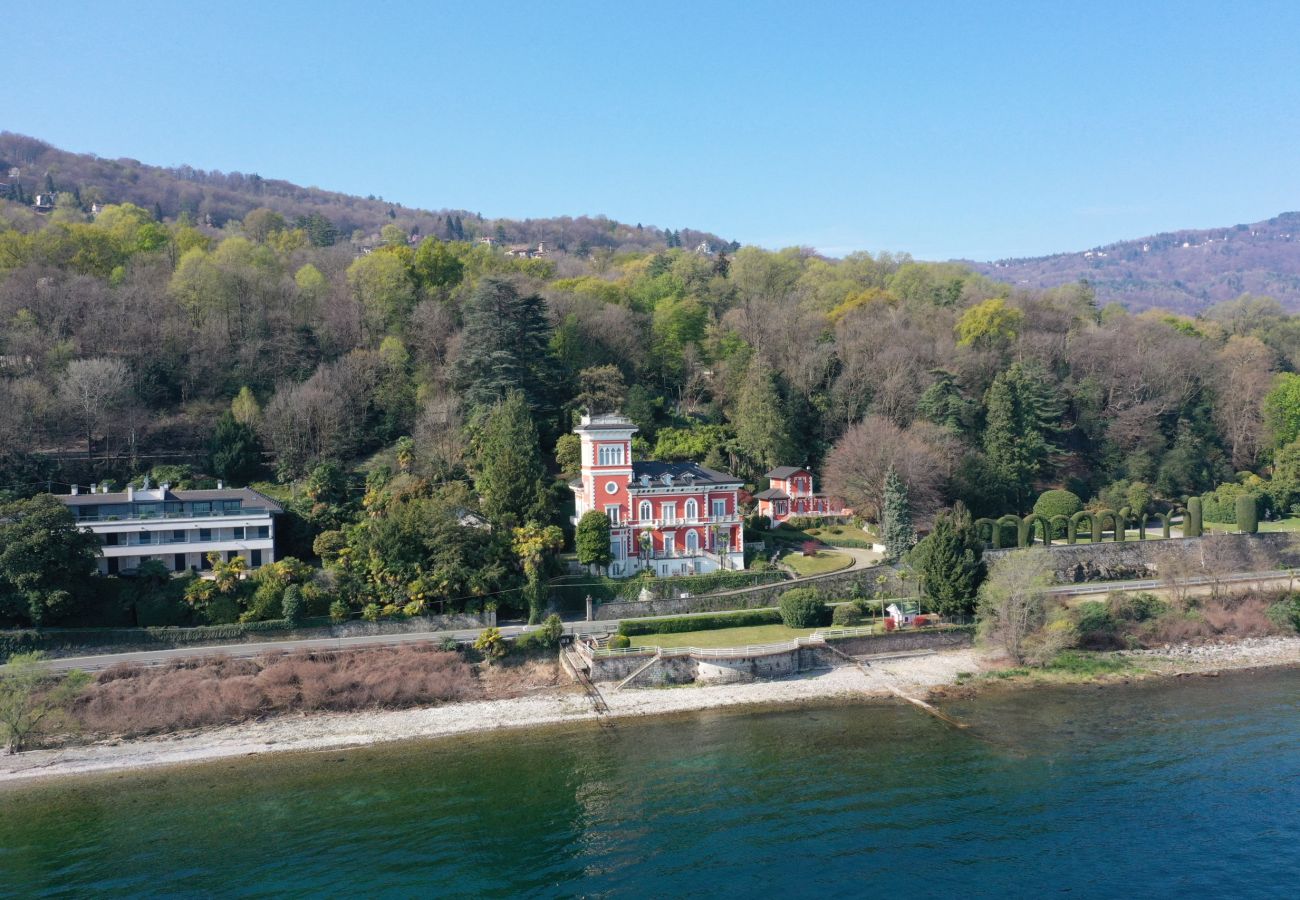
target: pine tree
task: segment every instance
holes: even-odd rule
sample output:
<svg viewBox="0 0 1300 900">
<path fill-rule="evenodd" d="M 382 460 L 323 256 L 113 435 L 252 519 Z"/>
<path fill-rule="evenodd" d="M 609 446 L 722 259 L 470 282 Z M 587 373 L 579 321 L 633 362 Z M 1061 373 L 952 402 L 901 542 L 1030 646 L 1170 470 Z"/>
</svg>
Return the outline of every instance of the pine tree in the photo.
<svg viewBox="0 0 1300 900">
<path fill-rule="evenodd" d="M 739 452 L 759 471 L 781 465 L 794 464 L 800 452 L 793 438 L 790 415 L 780 391 L 776 375 L 756 358 L 750 365 L 733 420 L 736 431 L 736 445 Z"/>
<path fill-rule="evenodd" d="M 511 527 L 530 520 L 543 519 L 546 504 L 545 475 L 537 432 L 523 394 L 517 391 L 511 393 L 488 412 L 483 426 L 479 451 L 479 463 L 475 484 L 484 511 L 492 521 Z"/>
<path fill-rule="evenodd" d="M 920 575 L 922 590 L 935 609 L 943 615 L 969 615 L 975 610 L 978 589 L 985 575 L 985 566 L 982 558 L 983 544 L 978 538 L 967 510 L 959 501 L 951 511 L 940 513 L 931 534 L 918 544 L 912 553 L 912 560 Z"/>
<path fill-rule="evenodd" d="M 1061 413 L 1060 402 L 1048 386 L 1047 375 L 1018 362 L 998 375 L 984 397 L 987 415 L 984 443 L 989 462 L 1002 490 L 1017 512 L 1027 509 L 1035 481 L 1045 473 L 1055 448 L 1050 439 L 1057 431 Z"/>
<path fill-rule="evenodd" d="M 521 296 L 512 284 L 500 279 L 484 278 L 464 305 L 464 349 L 453 374 L 455 384 L 470 409 L 484 409 L 500 401 L 513 391 L 521 391 L 534 414 L 548 432 L 554 427 L 559 377 L 558 368 L 549 348 L 550 330 L 543 299 L 537 295 Z"/>
<path fill-rule="evenodd" d="M 959 434 L 963 434 L 972 416 L 972 404 L 963 396 L 953 373 L 943 369 L 933 369 L 930 373 L 936 380 L 924 391 L 918 401 L 917 411 L 925 419 Z"/>
<path fill-rule="evenodd" d="M 897 562 L 911 549 L 916 540 L 907 489 L 892 467 L 887 472 L 884 485 L 881 526 L 883 541 L 886 548 L 885 557 L 887 562 Z"/>
</svg>

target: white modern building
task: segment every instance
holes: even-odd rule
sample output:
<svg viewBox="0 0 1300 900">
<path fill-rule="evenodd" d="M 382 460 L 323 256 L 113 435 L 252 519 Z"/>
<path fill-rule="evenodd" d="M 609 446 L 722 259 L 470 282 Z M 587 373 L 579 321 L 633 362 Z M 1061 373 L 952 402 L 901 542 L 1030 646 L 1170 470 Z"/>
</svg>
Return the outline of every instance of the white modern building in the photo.
<svg viewBox="0 0 1300 900">
<path fill-rule="evenodd" d="M 71 494 L 59 496 L 75 515 L 79 525 L 98 535 L 102 547 L 99 571 L 109 575 L 132 571 L 148 560 L 161 561 L 171 572 L 200 571 L 212 568 L 207 556 L 216 551 L 224 562 L 241 555 L 251 570 L 274 561 L 274 516 L 284 511 L 278 503 L 251 488 L 224 488 L 219 481 L 216 490 L 171 490 L 169 484 L 110 493 L 92 486 L 86 494 L 74 485 Z"/>
</svg>

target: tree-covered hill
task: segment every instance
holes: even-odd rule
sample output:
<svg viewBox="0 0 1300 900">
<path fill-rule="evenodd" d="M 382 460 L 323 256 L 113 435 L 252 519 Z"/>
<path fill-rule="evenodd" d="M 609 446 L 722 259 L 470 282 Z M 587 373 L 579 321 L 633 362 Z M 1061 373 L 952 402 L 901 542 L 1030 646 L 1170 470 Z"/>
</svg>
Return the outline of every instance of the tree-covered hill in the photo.
<svg viewBox="0 0 1300 900">
<path fill-rule="evenodd" d="M 1288 309 L 1300 310 L 1300 213 L 1288 212 L 1262 222 L 1212 229 L 1175 231 L 1076 252 L 1033 258 L 1005 259 L 990 263 L 965 263 L 988 276 L 1022 287 L 1045 288 L 1085 280 L 1093 287 L 1100 303 L 1117 302 L 1132 310 L 1160 308 L 1191 315 L 1246 294 L 1274 297 Z"/>
<path fill-rule="evenodd" d="M 384 225 L 394 225 L 415 236 L 470 241 L 488 237 L 502 244 L 534 245 L 544 241 L 552 249 L 577 253 L 598 249 L 660 249 L 673 246 L 694 247 L 703 241 L 717 248 L 729 243 L 716 235 L 692 229 L 669 229 L 616 222 L 601 216 L 560 217 L 519 220 L 486 218 L 470 210 L 419 210 L 372 196 L 363 198 L 250 174 L 148 165 L 132 159 L 113 160 L 58 149 L 37 139 L 4 131 L 0 134 L 0 198 L 31 203 L 36 195 L 69 195 L 65 201 L 89 210 L 93 204 L 131 203 L 153 212 L 158 219 L 174 219 L 186 214 L 191 220 L 220 228 L 258 208 L 270 209 L 291 222 L 310 223 L 314 242 L 373 241 Z"/>
</svg>

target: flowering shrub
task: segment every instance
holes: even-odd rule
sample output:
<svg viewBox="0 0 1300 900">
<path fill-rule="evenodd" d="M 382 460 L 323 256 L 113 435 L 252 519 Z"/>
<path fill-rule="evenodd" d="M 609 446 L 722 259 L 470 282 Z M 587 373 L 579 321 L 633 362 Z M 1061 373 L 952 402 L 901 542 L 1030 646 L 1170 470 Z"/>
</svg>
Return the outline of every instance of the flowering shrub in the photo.
<svg viewBox="0 0 1300 900">
<path fill-rule="evenodd" d="M 805 541 L 802 545 L 802 552 L 805 557 L 817 557 L 819 550 L 819 544 L 815 541 Z"/>
</svg>

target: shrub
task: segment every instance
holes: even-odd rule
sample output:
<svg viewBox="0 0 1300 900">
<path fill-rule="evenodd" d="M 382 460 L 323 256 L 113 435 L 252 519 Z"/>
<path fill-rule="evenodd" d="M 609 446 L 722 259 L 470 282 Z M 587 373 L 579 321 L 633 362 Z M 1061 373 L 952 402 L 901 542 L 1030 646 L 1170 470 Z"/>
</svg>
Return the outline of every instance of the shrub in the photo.
<svg viewBox="0 0 1300 900">
<path fill-rule="evenodd" d="M 801 588 L 788 591 L 781 595 L 779 602 L 780 615 L 783 623 L 789 628 L 810 628 L 826 624 L 828 617 L 828 609 L 821 594 L 813 588 Z"/>
<path fill-rule="evenodd" d="M 1146 592 L 1132 594 L 1112 592 L 1106 602 L 1106 608 L 1112 619 L 1141 622 L 1161 616 L 1169 609 L 1168 604 L 1153 594 Z"/>
<path fill-rule="evenodd" d="M 381 617 L 382 611 L 380 606 L 376 603 L 371 602 L 365 605 L 362 610 L 362 618 L 371 622 L 376 622 Z"/>
<path fill-rule="evenodd" d="M 1300 595 L 1294 594 L 1268 606 L 1266 614 L 1270 622 L 1279 629 L 1300 632 Z"/>
<path fill-rule="evenodd" d="M 474 649 L 482 653 L 484 657 L 490 660 L 502 659 L 509 651 L 509 645 L 497 627 L 490 627 L 482 631 L 474 642 Z"/>
<path fill-rule="evenodd" d="M 929 620 L 927 616 L 923 615 L 918 615 L 913 620 L 913 626 L 919 628 L 929 626 Z"/>
<path fill-rule="evenodd" d="M 1033 506 L 1033 512 L 1050 520 L 1053 516 L 1062 515 L 1068 517 L 1082 510 L 1083 506 L 1081 499 L 1075 493 L 1065 490 L 1055 489 L 1042 492 Z M 1058 522 L 1052 526 L 1053 538 L 1060 538 L 1066 536 L 1066 527 L 1064 523 Z"/>
<path fill-rule="evenodd" d="M 281 601 L 282 616 L 292 627 L 301 624 L 305 612 L 303 604 L 301 590 L 297 584 L 291 584 L 285 588 Z"/>
<path fill-rule="evenodd" d="M 626 649 L 631 647 L 631 639 L 626 635 L 620 633 L 612 636 L 608 642 L 609 649 Z"/>
<path fill-rule="evenodd" d="M 350 616 L 350 609 L 348 605 L 341 600 L 335 600 L 329 604 L 329 616 L 332 621 L 337 622 L 345 621 Z"/>
<path fill-rule="evenodd" d="M 551 614 L 538 629 L 519 636 L 515 642 L 516 649 L 523 651 L 545 650 L 553 649 L 559 645 L 560 638 L 563 633 L 563 625 L 558 615 Z"/>
<path fill-rule="evenodd" d="M 818 555 L 819 545 L 817 541 L 804 541 L 801 547 L 802 552 L 805 557 L 815 557 Z"/>
<path fill-rule="evenodd" d="M 679 633 L 728 628 L 779 624 L 783 621 L 779 610 L 767 609 L 736 612 L 651 619 L 625 620 L 619 624 L 618 633 L 627 636 Z"/>
<path fill-rule="evenodd" d="M 1074 624 L 1079 644 L 1085 648 L 1098 649 L 1105 649 L 1113 647 L 1117 641 L 1115 622 L 1108 610 L 1108 605 L 1100 601 L 1088 601 L 1080 604 L 1074 611 Z"/>
<path fill-rule="evenodd" d="M 863 614 L 854 601 L 834 607 L 831 618 L 831 624 L 845 627 L 859 625 L 863 620 Z"/>
</svg>

